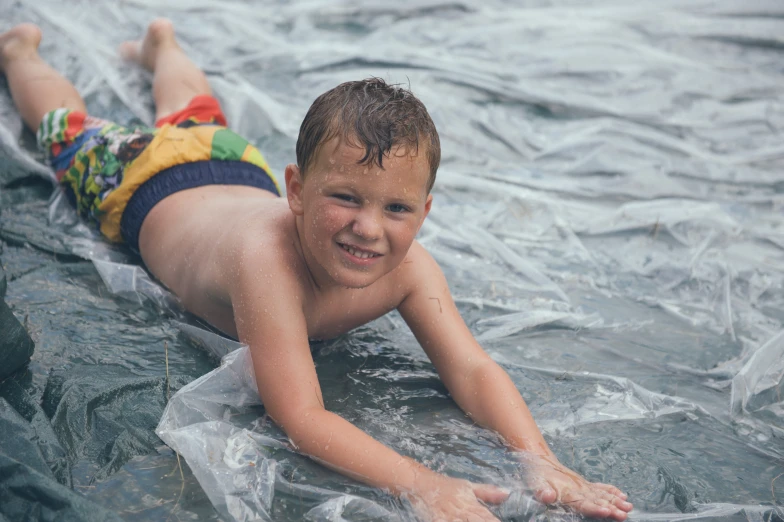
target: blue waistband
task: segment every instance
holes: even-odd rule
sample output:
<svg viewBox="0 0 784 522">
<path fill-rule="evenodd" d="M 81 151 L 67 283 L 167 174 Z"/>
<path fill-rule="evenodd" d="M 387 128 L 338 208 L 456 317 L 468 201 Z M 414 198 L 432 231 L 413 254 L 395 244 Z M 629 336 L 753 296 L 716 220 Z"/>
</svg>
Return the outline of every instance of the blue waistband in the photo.
<svg viewBox="0 0 784 522">
<path fill-rule="evenodd" d="M 131 249 L 138 253 L 138 243 L 141 226 L 147 215 L 158 202 L 179 191 L 207 185 L 243 185 L 259 188 L 280 195 L 274 182 L 265 170 L 253 164 L 241 161 L 207 160 L 173 166 L 158 173 L 142 184 L 130 198 L 121 218 L 120 228 L 122 236 Z"/>
</svg>

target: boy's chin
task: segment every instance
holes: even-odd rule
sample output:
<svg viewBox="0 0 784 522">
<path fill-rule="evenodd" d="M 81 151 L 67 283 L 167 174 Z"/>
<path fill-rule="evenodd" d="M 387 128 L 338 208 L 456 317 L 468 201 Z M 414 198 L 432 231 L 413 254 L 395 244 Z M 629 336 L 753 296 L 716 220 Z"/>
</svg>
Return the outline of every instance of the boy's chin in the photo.
<svg viewBox="0 0 784 522">
<path fill-rule="evenodd" d="M 366 271 L 368 272 L 348 269 L 342 266 L 340 269 L 330 274 L 333 282 L 336 286 L 352 289 L 360 289 L 365 288 L 371 285 L 381 278 L 385 274 L 380 274 L 378 270 Z"/>
<path fill-rule="evenodd" d="M 354 276 L 343 274 L 332 278 L 336 286 L 340 286 L 349 289 L 360 289 L 368 287 L 377 281 L 380 278 L 376 276 L 371 276 L 371 274 L 363 274 L 358 276 Z"/>
</svg>

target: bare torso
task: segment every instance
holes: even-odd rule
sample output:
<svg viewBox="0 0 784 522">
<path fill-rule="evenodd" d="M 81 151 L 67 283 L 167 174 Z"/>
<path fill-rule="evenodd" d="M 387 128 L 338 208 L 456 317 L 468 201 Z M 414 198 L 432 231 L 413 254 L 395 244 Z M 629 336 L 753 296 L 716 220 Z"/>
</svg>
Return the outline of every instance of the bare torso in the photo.
<svg viewBox="0 0 784 522">
<path fill-rule="evenodd" d="M 230 294 L 231 278 L 237 278 L 241 271 L 254 270 L 254 276 L 269 279 L 269 285 L 275 285 L 283 271 L 292 271 L 301 285 L 301 300 L 309 337 L 321 339 L 335 337 L 395 309 L 403 297 L 398 285 L 393 280 L 395 271 L 363 289 L 336 288 L 325 290 L 314 288 L 300 251 L 294 218 L 285 199 L 260 189 L 242 186 L 211 185 L 179 192 L 158 203 L 147 216 L 141 229 L 139 245 L 143 260 L 153 275 L 178 296 L 188 310 L 227 334 L 238 337 Z"/>
</svg>

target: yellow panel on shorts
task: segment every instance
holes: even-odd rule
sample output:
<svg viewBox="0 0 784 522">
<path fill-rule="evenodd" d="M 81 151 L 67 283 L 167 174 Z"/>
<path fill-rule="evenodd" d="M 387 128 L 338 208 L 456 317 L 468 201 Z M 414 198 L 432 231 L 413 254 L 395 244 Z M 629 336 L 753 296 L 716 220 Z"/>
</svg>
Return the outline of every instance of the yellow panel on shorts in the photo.
<svg viewBox="0 0 784 522">
<path fill-rule="evenodd" d="M 280 187 L 268 164 L 263 156 L 257 148 L 249 144 L 248 144 L 243 153 L 241 161 L 247 162 L 257 166 L 265 170 L 271 180 L 277 189 L 279 194 L 282 194 Z"/>
<path fill-rule="evenodd" d="M 122 242 L 120 224 L 123 212 L 133 193 L 145 182 L 160 171 L 176 165 L 210 159 L 213 134 L 222 127 L 215 126 L 201 126 L 186 128 L 181 128 L 167 124 L 157 130 L 156 136 L 139 156 L 125 168 L 121 184 L 105 198 L 99 207 L 101 213 L 100 224 L 101 232 L 112 242 Z"/>
</svg>

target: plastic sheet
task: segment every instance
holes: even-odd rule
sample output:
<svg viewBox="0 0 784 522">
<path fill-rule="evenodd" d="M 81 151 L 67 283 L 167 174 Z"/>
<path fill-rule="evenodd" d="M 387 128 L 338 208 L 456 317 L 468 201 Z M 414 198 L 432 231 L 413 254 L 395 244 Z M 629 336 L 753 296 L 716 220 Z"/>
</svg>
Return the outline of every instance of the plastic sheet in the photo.
<svg viewBox="0 0 784 522">
<path fill-rule="evenodd" d="M 7 377 L 28 363 L 34 350 L 33 343 L 24 327 L 15 316 L 4 300 L 7 286 L 6 275 L 1 265 L 0 267 L 0 331 L 2 331 L 2 338 L 0 338 L 0 379 Z"/>
<path fill-rule="evenodd" d="M 136 37 L 153 16 L 173 17 L 183 46 L 206 71 L 234 129 L 260 147 L 277 174 L 292 160 L 299 122 L 315 96 L 342 81 L 374 75 L 409 85 L 428 107 L 440 132 L 443 151 L 433 209 L 418 237 L 443 268 L 463 317 L 494 359 L 509 371 L 561 461 L 594 480 L 615 483 L 635 502 L 634 520 L 782 520 L 784 405 L 781 399 L 784 316 L 784 102 L 780 52 L 784 7 L 776 0 L 533 2 L 259 2 L 69 2 L 0 1 L 5 24 L 34 20 L 45 30 L 41 53 L 77 84 L 91 112 L 122 121 L 152 122 L 149 75 L 118 61 L 114 48 L 122 39 Z M 106 243 L 59 198 L 50 199 L 52 180 L 4 89 L 0 89 L 0 258 L 8 276 L 7 304 L 37 346 L 30 365 L 0 386 L 0 395 L 9 405 L 6 427 L 20 442 L 44 433 L 45 444 L 28 466 L 71 492 L 56 498 L 80 514 L 102 506 L 127 520 L 206 519 L 391 520 L 411 517 L 406 504 L 337 475 L 292 451 L 284 434 L 265 417 L 236 344 L 210 333 L 149 278 L 129 250 Z M 525 492 L 525 472 L 491 434 L 469 423 L 454 404 L 399 316 L 392 314 L 338 339 L 312 347 L 327 406 L 395 449 L 451 475 L 511 485 L 516 497 L 495 511 L 504 520 L 526 520 L 543 516 Z M 160 419 L 160 435 L 188 461 L 181 479 L 174 454 L 161 446 L 154 430 Z"/>
<path fill-rule="evenodd" d="M 141 305 L 147 300 L 162 311 L 180 315 L 185 311 L 178 299 L 172 294 L 153 281 L 141 266 L 123 264 L 92 258 L 93 263 L 102 279 L 111 293 L 124 298 L 137 301 Z"/>
<path fill-rule="evenodd" d="M 229 519 L 245 522 L 256 520 L 272 520 L 272 504 L 276 491 L 307 497 L 320 502 L 304 514 L 304 519 L 315 521 L 354 520 L 373 520 L 384 521 L 410 519 L 413 514 L 388 498 L 382 503 L 350 494 L 338 494 L 333 491 L 287 480 L 280 468 L 296 452 L 281 433 L 265 417 L 259 418 L 261 411 L 249 348 L 210 333 L 181 323 L 182 332 L 215 355 L 229 348 L 236 348 L 224 356 L 219 368 L 187 385 L 174 395 L 164 411 L 156 432 L 166 444 L 185 458 L 208 497 L 221 515 Z M 542 510 L 542 505 L 518 491 L 498 509 L 499 515 L 507 517 L 529 517 Z"/>
</svg>

